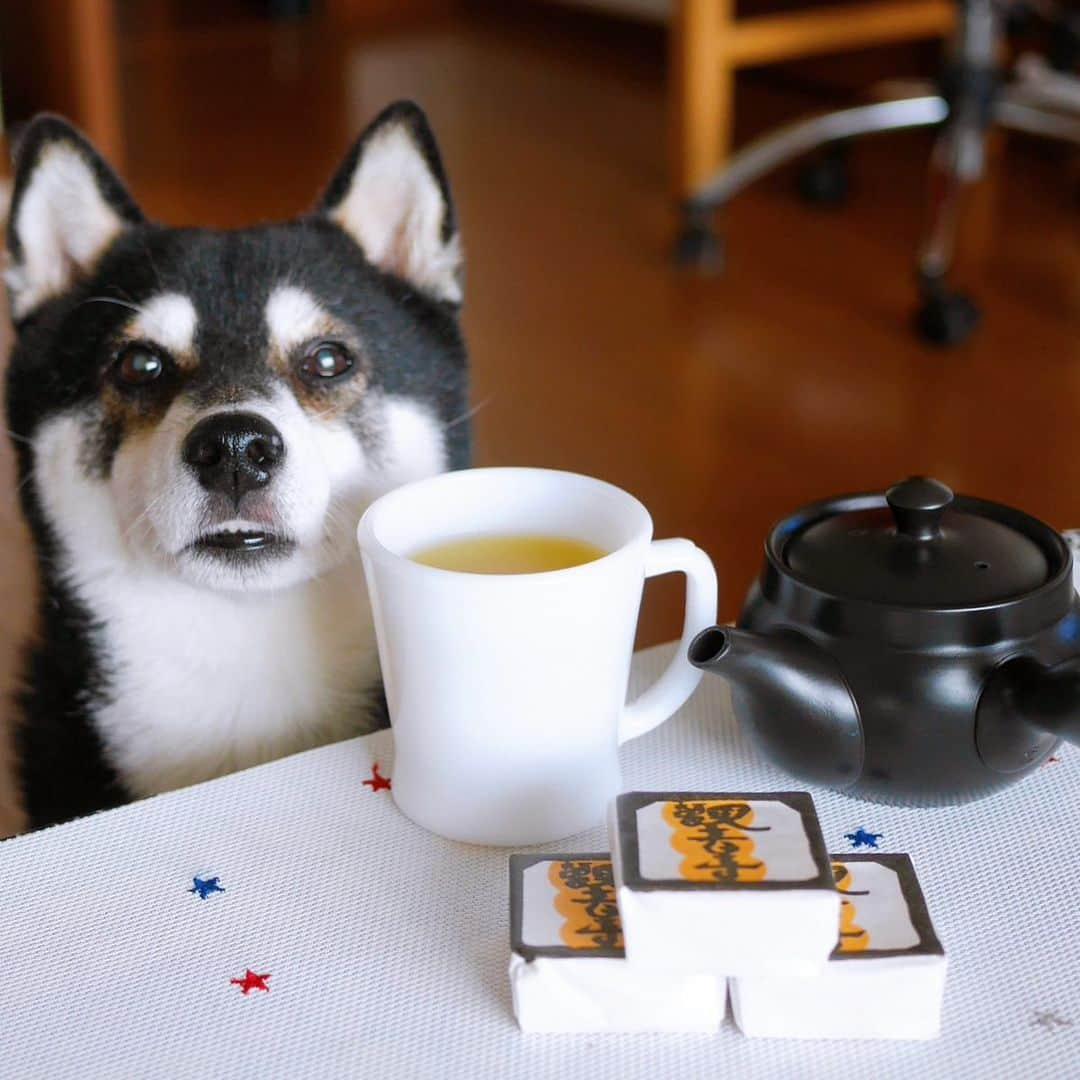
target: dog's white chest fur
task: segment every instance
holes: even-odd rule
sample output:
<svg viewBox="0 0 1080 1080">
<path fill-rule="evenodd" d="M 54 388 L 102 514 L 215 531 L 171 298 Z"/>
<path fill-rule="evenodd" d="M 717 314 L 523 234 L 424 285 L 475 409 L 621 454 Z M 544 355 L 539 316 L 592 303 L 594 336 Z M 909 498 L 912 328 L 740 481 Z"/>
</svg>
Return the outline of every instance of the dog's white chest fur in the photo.
<svg viewBox="0 0 1080 1080">
<path fill-rule="evenodd" d="M 219 595 L 174 582 L 127 577 L 80 586 L 96 617 L 102 619 L 103 656 L 108 664 L 109 703 L 92 709 L 97 726 L 106 744 L 109 759 L 133 793 L 143 796 L 202 780 L 362 731 L 378 670 L 370 610 L 359 564 L 352 563 L 316 580 L 268 595 Z"/>
<path fill-rule="evenodd" d="M 212 590 L 192 584 L 151 561 L 133 556 L 129 529 L 120 529 L 109 484 L 86 477 L 79 463 L 80 431 L 78 416 L 64 415 L 45 424 L 35 441 L 35 484 L 46 516 L 62 548 L 63 577 L 96 626 L 93 651 L 105 680 L 102 694 L 88 688 L 85 706 L 105 745 L 108 759 L 132 794 L 144 796 L 186 785 L 367 730 L 373 719 L 369 707 L 378 685 L 378 661 L 371 611 L 352 528 L 359 509 L 342 518 L 344 561 L 317 576 L 274 590 Z M 401 406 L 388 412 L 387 460 L 398 467 L 382 479 L 388 485 L 442 470 L 442 442 L 437 427 Z"/>
</svg>

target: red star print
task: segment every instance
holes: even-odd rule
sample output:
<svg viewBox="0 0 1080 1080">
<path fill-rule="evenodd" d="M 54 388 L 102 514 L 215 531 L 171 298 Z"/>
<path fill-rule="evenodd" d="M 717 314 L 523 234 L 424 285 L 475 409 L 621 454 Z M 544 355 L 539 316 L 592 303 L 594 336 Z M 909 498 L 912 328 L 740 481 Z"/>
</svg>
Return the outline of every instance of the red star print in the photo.
<svg viewBox="0 0 1080 1080">
<path fill-rule="evenodd" d="M 271 977 L 270 973 L 260 975 L 247 968 L 243 979 L 234 978 L 230 979 L 230 984 L 240 985 L 243 995 L 247 996 L 250 990 L 256 989 L 269 992 L 270 988 L 266 984 L 266 980 Z"/>
<path fill-rule="evenodd" d="M 379 769 L 380 765 L 376 762 L 371 766 L 372 778 L 362 781 L 363 785 L 370 787 L 373 792 L 384 790 L 390 790 L 392 786 L 391 778 L 381 776 Z"/>
</svg>

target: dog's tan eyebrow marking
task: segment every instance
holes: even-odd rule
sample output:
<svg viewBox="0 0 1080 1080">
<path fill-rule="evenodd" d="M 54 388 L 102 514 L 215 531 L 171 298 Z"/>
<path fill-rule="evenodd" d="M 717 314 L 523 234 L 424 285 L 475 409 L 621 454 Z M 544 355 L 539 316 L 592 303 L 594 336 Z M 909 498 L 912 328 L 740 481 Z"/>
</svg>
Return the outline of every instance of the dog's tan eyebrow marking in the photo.
<svg viewBox="0 0 1080 1080">
<path fill-rule="evenodd" d="M 125 328 L 126 336 L 159 344 L 177 357 L 183 357 L 192 352 L 198 323 L 197 312 L 190 298 L 180 293 L 171 292 L 156 295 L 139 305 L 137 315 Z"/>
</svg>

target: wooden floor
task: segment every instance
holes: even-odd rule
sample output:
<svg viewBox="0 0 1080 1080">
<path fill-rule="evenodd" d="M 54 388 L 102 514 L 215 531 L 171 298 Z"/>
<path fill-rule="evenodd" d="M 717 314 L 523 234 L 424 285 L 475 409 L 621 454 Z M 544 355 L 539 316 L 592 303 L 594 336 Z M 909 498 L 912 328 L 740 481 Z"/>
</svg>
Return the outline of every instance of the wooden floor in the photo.
<svg viewBox="0 0 1080 1080">
<path fill-rule="evenodd" d="M 735 203 L 725 221 L 730 257 L 726 275 L 708 280 L 672 271 L 666 256 L 672 221 L 665 191 L 663 49 L 649 34 L 603 34 L 563 18 L 524 24 L 481 12 L 452 22 L 349 37 L 298 24 L 276 27 L 240 22 L 165 36 L 146 29 L 125 40 L 122 51 L 129 180 L 147 212 L 168 222 L 231 225 L 294 213 L 310 204 L 351 137 L 382 105 L 399 96 L 416 97 L 430 112 L 457 196 L 469 258 L 465 322 L 473 358 L 477 464 L 533 464 L 590 472 L 631 489 L 653 510 L 657 535 L 690 535 L 710 552 L 721 575 L 722 617 L 733 618 L 759 564 L 762 540 L 772 520 L 803 502 L 844 490 L 879 489 L 912 472 L 929 472 L 963 491 L 1016 503 L 1060 526 L 1080 525 L 1080 245 L 1077 241 L 1076 175 L 1066 155 L 1017 138 L 971 210 L 961 278 L 985 306 L 985 325 L 970 345 L 946 354 L 923 347 L 911 336 L 912 254 L 920 223 L 928 137 L 905 134 L 860 146 L 854 156 L 856 190 L 849 207 L 830 214 L 809 209 L 791 195 L 789 174 L 766 180 Z M 779 89 L 751 75 L 739 86 L 739 138 L 821 104 L 812 94 Z M 5 502 L 0 619 L 9 640 L 26 609 L 27 575 L 20 534 Z M 649 586 L 640 639 L 647 644 L 677 634 L 680 589 L 667 582 Z"/>
</svg>

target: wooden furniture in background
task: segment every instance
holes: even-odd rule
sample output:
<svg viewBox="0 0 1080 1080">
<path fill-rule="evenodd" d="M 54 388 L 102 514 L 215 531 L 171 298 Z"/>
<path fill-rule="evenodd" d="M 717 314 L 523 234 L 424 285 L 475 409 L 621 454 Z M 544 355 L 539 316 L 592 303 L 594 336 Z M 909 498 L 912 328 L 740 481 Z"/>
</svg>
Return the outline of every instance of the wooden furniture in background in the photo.
<svg viewBox="0 0 1080 1080">
<path fill-rule="evenodd" d="M 376 22 L 405 22 L 424 17 L 439 17 L 451 14 L 460 6 L 457 0 L 322 0 L 321 8 L 329 20 L 343 24 L 360 24 Z"/>
<path fill-rule="evenodd" d="M 76 115 L 95 144 L 115 163 L 123 160 L 123 138 L 119 86 L 115 12 L 113 0 L 71 0 L 67 27 L 76 99 Z"/>
<path fill-rule="evenodd" d="M 2 70 L 7 125 L 12 127 L 43 110 L 59 112 L 71 117 L 117 165 L 124 161 L 119 80 L 115 0 L 50 0 L 40 3 L 6 3 L 0 9 Z"/>
<path fill-rule="evenodd" d="M 675 194 L 681 199 L 688 198 L 724 163 L 731 146 L 735 70 L 741 67 L 771 63 L 817 54 L 938 36 L 949 32 L 956 18 L 951 0 L 877 0 L 817 7 L 803 11 L 736 18 L 735 0 L 676 0 L 670 38 L 671 169 Z"/>
<path fill-rule="evenodd" d="M 230 24 L 241 25 L 245 19 L 264 21 L 269 12 L 266 6 L 239 4 L 223 10 L 209 0 L 194 5 L 188 0 L 137 0 L 126 6 L 115 0 L 0 0 L 0 63 L 9 129 L 40 111 L 60 112 L 74 121 L 119 169 L 124 170 L 124 108 L 120 86 L 119 19 L 122 15 L 129 42 L 132 28 L 153 25 L 158 33 L 193 25 L 211 28 Z M 311 13 L 334 25 L 368 25 L 447 15 L 459 6 L 458 0 L 319 0 L 311 5 Z"/>
</svg>

